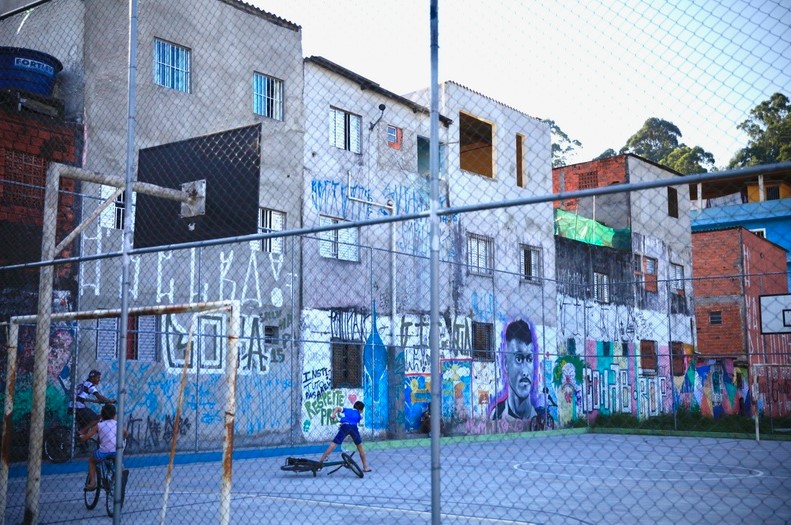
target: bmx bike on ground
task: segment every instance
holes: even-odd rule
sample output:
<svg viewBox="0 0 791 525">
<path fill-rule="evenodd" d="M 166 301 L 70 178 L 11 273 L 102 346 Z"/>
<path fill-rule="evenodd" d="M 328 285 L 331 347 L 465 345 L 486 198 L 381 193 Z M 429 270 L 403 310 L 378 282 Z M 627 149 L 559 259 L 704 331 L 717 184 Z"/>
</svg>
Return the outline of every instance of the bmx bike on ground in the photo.
<svg viewBox="0 0 791 525">
<path fill-rule="evenodd" d="M 284 471 L 303 472 L 311 471 L 315 478 L 319 470 L 330 467 L 337 467 L 328 472 L 328 476 L 341 468 L 346 468 L 351 470 L 360 478 L 364 478 L 364 473 L 362 469 L 353 458 L 354 452 L 350 453 L 342 452 L 341 455 L 342 460 L 333 462 L 321 462 L 305 458 L 287 457 L 284 464 L 279 468 Z"/>
</svg>

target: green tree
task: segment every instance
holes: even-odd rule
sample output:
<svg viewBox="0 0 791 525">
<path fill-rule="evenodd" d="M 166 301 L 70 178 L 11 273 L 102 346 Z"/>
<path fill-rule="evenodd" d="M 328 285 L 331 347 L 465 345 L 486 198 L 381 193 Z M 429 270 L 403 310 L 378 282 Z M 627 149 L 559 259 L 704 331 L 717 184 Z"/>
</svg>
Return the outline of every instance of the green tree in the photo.
<svg viewBox="0 0 791 525">
<path fill-rule="evenodd" d="M 683 144 L 674 149 L 659 161 L 659 163 L 680 173 L 685 174 L 705 173 L 714 167 L 714 158 L 712 154 L 703 150 L 700 146 L 690 147 Z"/>
<path fill-rule="evenodd" d="M 654 117 L 646 120 L 642 127 L 633 135 L 628 139 L 626 145 L 621 149 L 620 153 L 633 153 L 654 162 L 658 162 L 679 146 L 679 139 L 682 135 L 678 127 L 671 122 Z"/>
<path fill-rule="evenodd" d="M 791 105 L 788 98 L 780 93 L 775 93 L 766 101 L 762 102 L 752 109 L 749 118 L 736 127 L 748 134 L 749 140 L 747 146 L 737 152 L 729 164 L 729 168 L 743 167 L 782 162 L 791 161 Z"/>
<path fill-rule="evenodd" d="M 600 160 L 616 156 L 619 153 L 614 150 L 615 149 L 609 148 L 592 160 Z"/>
<path fill-rule="evenodd" d="M 551 146 L 552 150 L 552 167 L 559 167 L 567 164 L 567 158 L 578 148 L 582 146 L 581 142 L 575 139 L 571 139 L 553 120 L 546 120 L 550 127 L 552 142 Z"/>
</svg>

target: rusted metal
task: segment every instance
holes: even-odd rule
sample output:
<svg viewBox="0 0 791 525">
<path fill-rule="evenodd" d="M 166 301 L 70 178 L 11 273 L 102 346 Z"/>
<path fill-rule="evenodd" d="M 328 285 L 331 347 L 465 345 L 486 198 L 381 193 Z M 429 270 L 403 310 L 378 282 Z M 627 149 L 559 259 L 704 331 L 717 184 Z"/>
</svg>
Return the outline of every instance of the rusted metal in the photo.
<svg viewBox="0 0 791 525">
<path fill-rule="evenodd" d="M 228 343 L 228 349 L 226 359 L 226 376 L 227 382 L 225 416 L 225 436 L 222 461 L 223 471 L 220 492 L 220 499 L 219 520 L 221 524 L 227 525 L 231 524 L 232 459 L 236 404 L 237 356 L 237 349 L 239 336 L 240 314 L 240 305 L 239 301 L 234 301 L 230 312 L 227 335 Z"/>
<path fill-rule="evenodd" d="M 56 171 L 60 177 L 68 178 L 120 188 L 125 188 L 125 179 L 121 177 L 103 174 L 59 163 L 50 163 L 50 170 Z M 165 188 L 153 184 L 141 182 L 134 182 L 131 187 L 135 192 L 185 203 L 193 203 L 194 196 L 179 189 Z"/>
<path fill-rule="evenodd" d="M 67 246 L 89 225 L 111 204 L 115 201 L 118 196 L 123 192 L 123 188 L 119 188 L 102 203 L 86 218 L 76 227 L 56 246 L 54 255 L 56 256 Z"/>
<path fill-rule="evenodd" d="M 194 313 L 189 325 L 187 343 L 185 350 L 181 379 L 175 417 L 170 445 L 169 458 L 166 472 L 165 485 L 163 493 L 163 501 L 160 516 L 160 524 L 165 525 L 168 507 L 169 494 L 179 429 L 181 410 L 186 383 L 187 373 L 192 356 L 191 357 L 194 334 L 194 328 L 200 313 Z"/>
<path fill-rule="evenodd" d="M 8 483 L 8 478 L 10 463 L 10 445 L 13 421 L 12 417 L 14 406 L 15 387 L 17 367 L 18 325 L 12 324 L 8 326 L 7 337 L 7 372 L 5 392 L 5 400 L 1 446 L 2 450 L 2 464 L 0 467 L 0 510 L 5 511 L 6 507 Z"/>
<path fill-rule="evenodd" d="M 53 264 L 41 267 L 39 278 L 39 283 L 36 334 L 32 383 L 32 397 L 30 417 L 30 438 L 27 465 L 27 477 L 25 497 L 25 522 L 34 525 L 38 522 L 43 441 L 46 395 L 47 371 L 51 322 L 54 269 Z M 44 201 L 41 260 L 50 260 L 54 259 L 59 181 L 59 171 L 50 167 L 47 172 Z"/>
</svg>

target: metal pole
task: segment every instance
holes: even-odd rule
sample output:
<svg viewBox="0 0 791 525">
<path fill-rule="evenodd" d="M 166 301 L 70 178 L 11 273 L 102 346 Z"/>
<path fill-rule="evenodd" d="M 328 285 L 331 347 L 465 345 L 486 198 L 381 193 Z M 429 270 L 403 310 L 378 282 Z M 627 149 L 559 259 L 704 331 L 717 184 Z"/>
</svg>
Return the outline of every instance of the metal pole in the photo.
<svg viewBox="0 0 791 525">
<path fill-rule="evenodd" d="M 225 415 L 225 438 L 223 446 L 222 473 L 222 478 L 220 490 L 220 507 L 219 524 L 224 525 L 229 525 L 231 521 L 231 497 L 233 444 L 236 406 L 237 348 L 239 335 L 240 315 L 240 305 L 239 301 L 233 301 L 229 314 L 227 338 L 226 377 L 227 381 Z"/>
<path fill-rule="evenodd" d="M 431 365 L 431 402 L 430 406 L 431 428 L 431 513 L 432 525 L 441 524 L 440 473 L 441 383 L 439 346 L 439 252 L 440 239 L 438 210 L 439 206 L 439 173 L 438 64 L 438 0 L 431 0 L 430 7 L 431 61 L 430 144 L 431 207 L 430 212 L 430 339 Z"/>
<path fill-rule="evenodd" d="M 123 486 L 123 462 L 126 392 L 126 369 L 129 305 L 130 273 L 130 254 L 132 238 L 133 194 L 135 147 L 135 94 L 137 30 L 137 0 L 129 0 L 128 79 L 127 147 L 124 201 L 125 205 L 122 254 L 121 307 L 120 323 L 119 368 L 118 379 L 117 424 L 115 470 L 117 474 L 115 478 L 113 524 L 120 524 Z"/>
<path fill-rule="evenodd" d="M 8 326 L 7 337 L 7 372 L 5 392 L 5 401 L 3 422 L 2 439 L 0 447 L 2 451 L 2 464 L 0 467 L 0 513 L 4 513 L 6 508 L 9 469 L 10 463 L 10 453 L 9 449 L 11 442 L 12 425 L 13 421 L 12 417 L 14 405 L 14 401 L 16 374 L 18 335 L 19 329 L 17 323 L 12 323 Z"/>
<path fill-rule="evenodd" d="M 36 334 L 32 388 L 32 396 L 29 451 L 28 456 L 28 473 L 26 486 L 24 525 L 33 525 L 38 524 L 43 439 L 45 412 L 47 372 L 52 306 L 54 264 L 48 264 L 40 269 Z M 54 257 L 59 182 L 60 178 L 56 170 L 49 168 L 47 172 L 44 200 L 41 261 L 51 261 Z"/>
</svg>

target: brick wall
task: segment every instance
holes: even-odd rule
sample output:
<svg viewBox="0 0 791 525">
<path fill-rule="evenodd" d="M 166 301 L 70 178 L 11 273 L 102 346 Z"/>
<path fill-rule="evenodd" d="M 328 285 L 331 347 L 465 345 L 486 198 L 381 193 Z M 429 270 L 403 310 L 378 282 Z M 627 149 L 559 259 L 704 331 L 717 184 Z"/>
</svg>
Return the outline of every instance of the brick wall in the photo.
<svg viewBox="0 0 791 525">
<path fill-rule="evenodd" d="M 612 184 L 628 182 L 628 176 L 626 166 L 627 155 L 620 155 L 600 160 L 576 164 L 552 169 L 552 175 L 553 193 L 573 191 L 608 186 Z M 568 211 L 575 211 L 578 204 L 577 199 L 570 199 L 562 201 L 554 201 L 554 207 L 560 207 Z"/>
<path fill-rule="evenodd" d="M 30 231 L 40 232 L 43 218 L 44 187 L 47 167 L 50 161 L 74 164 L 76 159 L 76 134 L 75 125 L 35 114 L 4 110 L 0 110 L 0 222 L 4 239 L 0 238 L 3 246 L 16 248 L 11 250 L 3 250 L 0 254 L 0 264 L 28 261 L 32 252 L 27 245 L 36 240 L 30 238 Z M 61 183 L 61 189 L 67 193 L 62 193 L 59 200 L 58 219 L 58 237 L 61 238 L 75 226 L 75 201 L 73 193 L 76 188 L 75 181 L 65 178 Z M 26 242 L 21 247 L 26 256 L 22 260 L 18 249 L 20 239 Z M 36 246 L 35 254 L 40 254 L 40 246 Z"/>
</svg>

